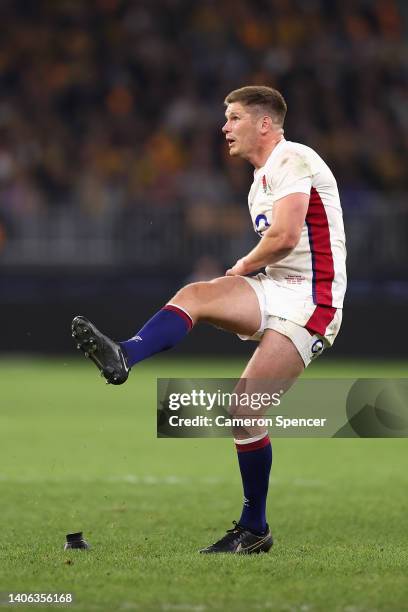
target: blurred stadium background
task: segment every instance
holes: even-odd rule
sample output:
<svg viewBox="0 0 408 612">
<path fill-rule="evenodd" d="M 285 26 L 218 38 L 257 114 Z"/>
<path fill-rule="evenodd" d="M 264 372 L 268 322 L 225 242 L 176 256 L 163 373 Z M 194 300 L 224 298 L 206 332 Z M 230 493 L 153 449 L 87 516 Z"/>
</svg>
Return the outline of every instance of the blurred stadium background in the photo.
<svg viewBox="0 0 408 612">
<path fill-rule="evenodd" d="M 232 88 L 261 82 L 281 89 L 288 101 L 286 137 L 314 147 L 331 165 L 339 183 L 347 235 L 349 283 L 342 330 L 334 348 L 306 372 L 306 376 L 406 376 L 408 281 L 408 94 L 408 4 L 403 0 L 66 0 L 1 0 L 0 73 L 0 298 L 1 460 L 0 479 L 4 529 L 0 545 L 0 592 L 66 592 L 74 589 L 76 610 L 252 610 L 369 612 L 407 609 L 406 440 L 275 440 L 270 507 L 276 546 L 267 558 L 202 559 L 196 549 L 218 538 L 241 504 L 241 485 L 231 440 L 157 440 L 155 431 L 156 377 L 236 376 L 255 345 L 202 326 L 171 354 L 142 363 L 126 385 L 117 389 L 103 385 L 93 367 L 77 355 L 69 333 L 72 315 L 84 314 L 117 339 L 126 338 L 186 280 L 216 277 L 256 242 L 246 206 L 252 168 L 229 157 L 220 131 L 224 121 L 223 98 Z M 93 546 L 90 556 L 62 557 L 65 533 L 82 530 Z"/>
<path fill-rule="evenodd" d="M 343 330 L 337 341 L 336 356 L 404 356 L 406 331 L 400 322 L 396 332 L 390 326 L 391 321 L 403 321 L 408 303 L 408 209 L 407 192 L 408 104 L 407 3 L 402 0 L 204 0 L 158 0 L 149 3 L 126 0 L 93 0 L 87 3 L 70 0 L 1 0 L 2 22 L 8 25 L 0 40 L 0 299 L 3 316 L 1 351 L 53 353 L 72 351 L 68 328 L 72 314 L 85 313 L 119 338 L 126 337 L 186 279 L 218 276 L 257 240 L 250 227 L 246 201 L 252 170 L 246 163 L 229 158 L 221 132 L 224 96 L 232 89 L 247 84 L 266 83 L 283 91 L 288 103 L 286 138 L 313 146 L 335 171 L 341 193 L 347 234 L 349 282 Z M 240 353 L 252 349 L 225 334 L 207 332 L 188 340 L 181 351 Z"/>
</svg>

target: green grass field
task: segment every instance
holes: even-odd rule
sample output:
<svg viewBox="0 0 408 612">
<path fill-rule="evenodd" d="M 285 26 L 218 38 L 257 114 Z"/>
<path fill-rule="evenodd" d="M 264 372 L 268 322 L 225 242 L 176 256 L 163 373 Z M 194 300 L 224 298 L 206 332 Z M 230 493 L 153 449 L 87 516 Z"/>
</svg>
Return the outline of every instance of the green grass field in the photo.
<svg viewBox="0 0 408 612">
<path fill-rule="evenodd" d="M 0 482 L 1 489 L 0 590 L 3 602 L 8 592 L 73 592 L 75 600 L 73 610 L 158 610 L 166 611 L 255 610 L 368 612 L 378 610 L 408 610 L 407 439 L 276 440 L 269 501 L 269 519 L 276 543 L 269 555 L 201 557 L 196 550 L 216 540 L 239 517 L 242 494 L 236 456 L 231 439 L 180 440 L 156 439 L 155 380 L 157 376 L 212 377 L 237 376 L 243 364 L 239 361 L 153 360 L 137 367 L 124 387 L 105 386 L 91 365 L 80 359 L 66 362 L 62 360 L 0 360 L 1 393 Z M 311 368 L 308 376 L 407 376 L 407 363 L 337 363 L 322 360 Z M 93 550 L 64 552 L 65 533 L 83 530 Z"/>
</svg>

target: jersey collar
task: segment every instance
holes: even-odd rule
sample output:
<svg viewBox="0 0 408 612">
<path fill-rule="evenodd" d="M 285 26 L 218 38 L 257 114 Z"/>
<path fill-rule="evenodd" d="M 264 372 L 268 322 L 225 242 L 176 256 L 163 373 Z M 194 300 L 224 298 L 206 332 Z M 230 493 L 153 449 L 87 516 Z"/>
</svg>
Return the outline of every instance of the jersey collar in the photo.
<svg viewBox="0 0 408 612">
<path fill-rule="evenodd" d="M 267 159 L 263 167 L 254 170 L 254 179 L 258 174 L 258 173 L 262 172 L 264 169 L 271 161 L 276 155 L 278 150 L 283 146 L 283 144 L 287 142 L 285 138 L 283 138 L 274 148 Z"/>
</svg>

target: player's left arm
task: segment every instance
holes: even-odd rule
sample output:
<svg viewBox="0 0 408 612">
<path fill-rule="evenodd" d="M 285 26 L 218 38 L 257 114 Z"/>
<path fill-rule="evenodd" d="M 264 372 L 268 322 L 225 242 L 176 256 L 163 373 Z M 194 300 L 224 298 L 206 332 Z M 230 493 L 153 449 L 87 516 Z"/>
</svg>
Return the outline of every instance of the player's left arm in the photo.
<svg viewBox="0 0 408 612">
<path fill-rule="evenodd" d="M 296 246 L 299 242 L 307 211 L 310 197 L 308 194 L 299 192 L 287 195 L 276 201 L 273 208 L 273 216 L 271 226 L 264 232 L 262 237 L 257 246 L 253 249 L 245 256 L 237 261 L 231 269 L 227 270 L 226 275 L 246 275 L 266 266 L 277 262 L 287 256 Z"/>
</svg>

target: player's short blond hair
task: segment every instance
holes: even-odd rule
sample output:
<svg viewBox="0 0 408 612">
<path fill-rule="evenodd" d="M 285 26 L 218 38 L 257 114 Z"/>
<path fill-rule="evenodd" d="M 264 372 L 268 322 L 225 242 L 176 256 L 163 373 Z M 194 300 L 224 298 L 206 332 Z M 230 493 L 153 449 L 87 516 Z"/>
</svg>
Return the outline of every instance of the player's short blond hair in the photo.
<svg viewBox="0 0 408 612">
<path fill-rule="evenodd" d="M 240 103 L 245 106 L 256 107 L 262 112 L 266 113 L 272 117 L 273 121 L 281 126 L 283 125 L 287 109 L 287 105 L 285 100 L 281 93 L 277 90 L 267 86 L 246 86 L 232 91 L 225 97 L 224 104 L 227 105 L 236 102 Z"/>
</svg>

